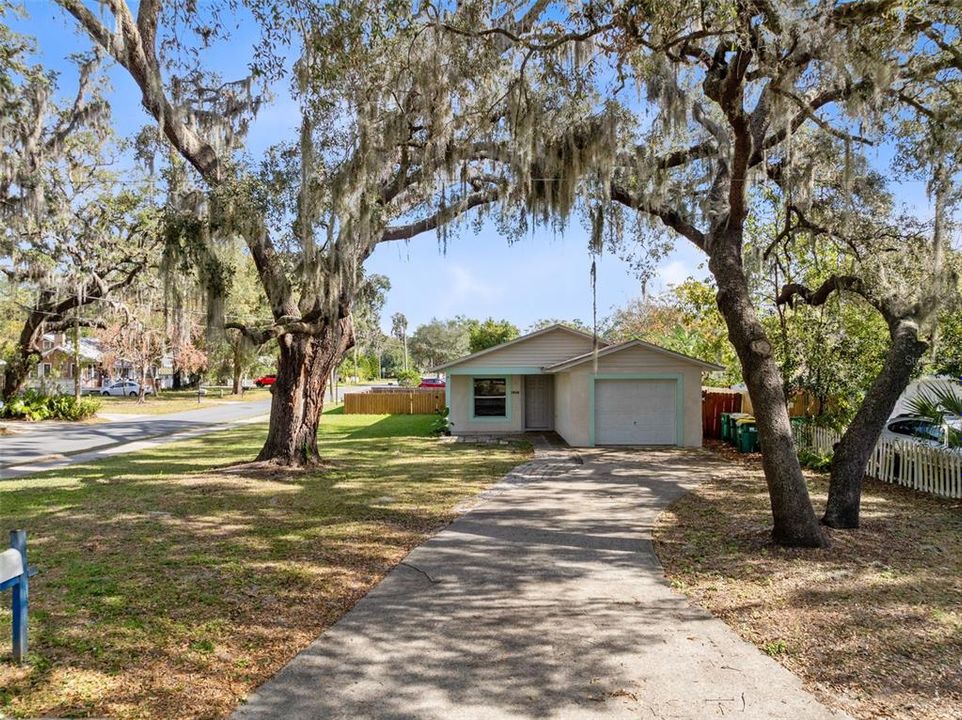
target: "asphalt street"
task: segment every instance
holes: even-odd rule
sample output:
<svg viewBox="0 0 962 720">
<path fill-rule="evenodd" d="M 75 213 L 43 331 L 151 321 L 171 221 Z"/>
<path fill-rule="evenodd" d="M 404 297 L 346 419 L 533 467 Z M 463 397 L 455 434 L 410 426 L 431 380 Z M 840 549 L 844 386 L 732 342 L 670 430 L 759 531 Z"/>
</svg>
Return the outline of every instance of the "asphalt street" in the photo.
<svg viewBox="0 0 962 720">
<path fill-rule="evenodd" d="M 13 434 L 0 437 L 0 478 L 16 476 L 88 459 L 91 452 L 147 440 L 176 439 L 186 433 L 197 435 L 217 430 L 235 423 L 266 415 L 270 412 L 270 398 L 247 402 L 221 403 L 204 408 L 163 415 L 140 416 L 93 424 L 41 423 L 25 428 L 19 426 Z"/>
</svg>

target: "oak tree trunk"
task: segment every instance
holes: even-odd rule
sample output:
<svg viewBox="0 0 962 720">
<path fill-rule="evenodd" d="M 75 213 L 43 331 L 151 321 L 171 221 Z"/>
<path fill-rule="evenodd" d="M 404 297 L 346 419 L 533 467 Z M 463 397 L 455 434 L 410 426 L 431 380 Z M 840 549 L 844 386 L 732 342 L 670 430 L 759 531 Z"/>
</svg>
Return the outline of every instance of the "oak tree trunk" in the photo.
<svg viewBox="0 0 962 720">
<path fill-rule="evenodd" d="M 2 397 L 5 402 L 9 402 L 13 398 L 23 389 L 32 368 L 40 356 L 36 349 L 43 322 L 43 315 L 36 313 L 31 313 L 25 321 L 20 334 L 15 352 L 11 357 L 5 367 L 2 392 Z"/>
<path fill-rule="evenodd" d="M 317 443 L 317 433 L 324 402 L 324 394 L 330 373 L 353 342 L 353 326 L 348 318 L 333 324 L 325 325 L 318 334 L 286 333 L 278 338 L 280 351 L 276 381 L 272 387 L 272 399 L 268 437 L 256 460 L 291 466 L 310 466 L 318 463 L 320 459 Z"/>
<path fill-rule="evenodd" d="M 827 542 L 816 517 L 795 449 L 781 374 L 772 355 L 772 347 L 755 313 L 741 261 L 740 238 L 722 238 L 714 242 L 708 263 L 718 286 L 717 304 L 725 319 L 731 341 L 740 359 L 743 375 L 753 405 L 762 451 L 762 463 L 770 497 L 774 524 L 773 539 L 777 544 L 792 547 L 825 547 Z"/>
<path fill-rule="evenodd" d="M 891 342 L 882 369 L 871 385 L 858 411 L 834 450 L 831 466 L 831 477 L 827 507 L 822 522 L 833 528 L 855 529 L 859 527 L 860 504 L 863 480 L 867 464 L 880 435 L 900 396 L 905 389 L 919 360 L 927 349 L 927 343 L 918 338 L 918 327 L 914 322 L 894 321 L 890 326 Z"/>
</svg>

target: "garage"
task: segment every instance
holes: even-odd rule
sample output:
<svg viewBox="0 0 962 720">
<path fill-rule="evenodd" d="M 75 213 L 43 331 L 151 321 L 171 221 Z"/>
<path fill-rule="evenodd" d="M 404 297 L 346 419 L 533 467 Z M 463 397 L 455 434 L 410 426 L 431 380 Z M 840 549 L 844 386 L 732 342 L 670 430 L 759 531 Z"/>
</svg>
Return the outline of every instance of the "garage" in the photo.
<svg viewBox="0 0 962 720">
<path fill-rule="evenodd" d="M 678 382 L 674 380 L 605 379 L 595 381 L 595 444 L 600 445 L 678 445 L 677 430 Z"/>
</svg>

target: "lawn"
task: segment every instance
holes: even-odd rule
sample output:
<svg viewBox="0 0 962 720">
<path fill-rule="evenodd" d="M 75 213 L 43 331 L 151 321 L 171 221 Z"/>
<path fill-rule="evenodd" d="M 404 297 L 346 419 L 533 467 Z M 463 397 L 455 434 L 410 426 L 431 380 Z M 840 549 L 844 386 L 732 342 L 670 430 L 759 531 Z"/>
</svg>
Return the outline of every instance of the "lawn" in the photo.
<svg viewBox="0 0 962 720">
<path fill-rule="evenodd" d="M 0 484 L 2 528 L 27 527 L 31 560 L 41 571 L 31 583 L 31 662 L 22 668 L 0 661 L 0 713 L 17 717 L 222 718 L 245 696 L 352 606 L 415 546 L 455 517 L 460 506 L 528 456 L 528 449 L 441 443 L 428 435 L 433 416 L 360 416 L 331 412 L 325 416 L 319 441 L 329 466 L 318 471 L 269 473 L 228 467 L 253 457 L 266 434 L 263 426 L 246 426 L 147 451 Z M 9 615 L 6 604 L 0 622 L 8 628 Z"/>
<path fill-rule="evenodd" d="M 784 550 L 768 544 L 769 509 L 763 476 L 756 460 L 733 460 L 729 468 L 715 474 L 661 516 L 655 537 L 657 551 L 673 586 L 724 620 L 743 637 L 796 673 L 828 704 L 844 709 L 856 718 L 898 718 L 931 720 L 958 717 L 962 702 L 962 504 L 871 481 L 865 487 L 861 530 L 830 531 L 832 546 L 829 550 Z M 810 489 L 818 509 L 824 507 L 828 484 L 825 475 L 810 475 Z"/>
<path fill-rule="evenodd" d="M 199 403 L 196 391 L 163 391 L 155 396 L 146 395 L 144 403 L 137 402 L 139 398 L 106 396 L 95 396 L 103 403 L 99 413 L 120 414 L 165 414 L 211 407 L 218 404 L 244 402 L 270 398 L 270 390 L 257 388 L 246 390 L 242 396 L 227 394 L 226 390 L 208 390 L 208 394 L 201 397 Z"/>
</svg>

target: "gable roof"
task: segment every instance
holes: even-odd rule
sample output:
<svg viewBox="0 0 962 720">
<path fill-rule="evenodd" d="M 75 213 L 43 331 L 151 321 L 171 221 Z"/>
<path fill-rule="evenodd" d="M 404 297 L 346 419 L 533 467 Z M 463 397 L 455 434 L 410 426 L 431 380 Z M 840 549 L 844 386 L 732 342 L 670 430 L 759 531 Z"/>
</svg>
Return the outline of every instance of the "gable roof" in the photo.
<svg viewBox="0 0 962 720">
<path fill-rule="evenodd" d="M 438 372 L 484 356 L 495 351 L 530 340 L 556 330 L 562 330 L 594 341 L 594 335 L 560 323 L 556 323 L 506 342 L 428 369 L 427 372 Z M 605 347 L 610 344 L 597 337 L 599 346 Z"/>
<path fill-rule="evenodd" d="M 544 368 L 545 372 L 559 372 L 592 360 L 595 356 L 599 358 L 620 352 L 633 347 L 638 347 L 698 366 L 707 371 L 720 371 L 725 369 L 722 365 L 708 362 L 649 343 L 636 339 L 614 345 L 610 345 L 595 352 L 585 353 Z"/>
</svg>

